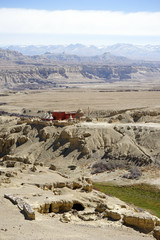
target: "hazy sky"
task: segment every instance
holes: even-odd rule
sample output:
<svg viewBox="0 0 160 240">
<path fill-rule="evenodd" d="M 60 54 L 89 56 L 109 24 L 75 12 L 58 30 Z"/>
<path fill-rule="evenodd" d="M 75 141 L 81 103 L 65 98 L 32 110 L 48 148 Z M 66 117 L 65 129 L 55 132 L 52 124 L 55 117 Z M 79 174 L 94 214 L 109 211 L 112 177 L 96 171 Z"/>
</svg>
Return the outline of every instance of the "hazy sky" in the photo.
<svg viewBox="0 0 160 240">
<path fill-rule="evenodd" d="M 121 42 L 125 43 L 146 44 L 160 44 L 160 0 L 24 0 L 0 0 L 0 45 L 4 45 L 19 44 L 23 45 L 30 44 L 39 44 L 43 45 L 52 44 L 65 44 L 76 43 L 102 45 L 107 45 Z"/>
</svg>

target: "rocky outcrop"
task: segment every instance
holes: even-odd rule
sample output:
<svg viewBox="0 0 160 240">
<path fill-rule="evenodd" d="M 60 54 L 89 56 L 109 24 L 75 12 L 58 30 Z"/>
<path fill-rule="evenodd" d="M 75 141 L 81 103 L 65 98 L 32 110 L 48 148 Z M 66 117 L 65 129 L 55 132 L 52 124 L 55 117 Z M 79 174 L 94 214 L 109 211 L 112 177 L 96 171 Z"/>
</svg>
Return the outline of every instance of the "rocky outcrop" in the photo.
<svg viewBox="0 0 160 240">
<path fill-rule="evenodd" d="M 19 146 L 25 143 L 30 139 L 24 135 L 22 135 L 18 137 L 17 142 L 17 146 Z"/>
<path fill-rule="evenodd" d="M 40 140 L 45 141 L 50 138 L 50 134 L 47 130 L 47 129 L 44 128 L 39 131 Z"/>
<path fill-rule="evenodd" d="M 84 203 L 79 202 L 81 201 L 73 200 L 69 200 L 65 199 L 55 200 L 50 199 L 50 200 L 48 199 L 44 204 L 40 205 L 38 211 L 41 213 L 52 213 L 50 212 L 57 213 L 61 213 L 70 212 L 71 210 L 82 211 L 85 209 Z"/>
<path fill-rule="evenodd" d="M 50 190 L 55 191 L 55 189 L 60 188 L 64 188 L 66 187 L 73 190 L 80 189 L 82 191 L 87 192 L 91 192 L 93 188 L 92 182 L 87 178 L 80 179 L 80 178 L 76 180 L 74 180 L 59 182 L 54 181 L 53 183 L 45 184 L 41 184 L 35 183 L 36 186 L 44 190 Z"/>
<path fill-rule="evenodd" d="M 10 133 L 18 133 L 22 131 L 22 126 L 17 126 L 13 128 L 10 130 Z"/>
<path fill-rule="evenodd" d="M 27 218 L 27 219 L 31 220 L 35 220 L 35 212 L 34 211 L 28 203 L 24 202 L 23 209 L 24 212 Z"/>
<path fill-rule="evenodd" d="M 46 53 L 41 56 L 32 56 L 34 57 L 24 56 L 18 52 L 6 50 L 1 50 L 0 81 L 0 85 L 2 89 L 4 88 L 20 90 L 29 89 L 42 89 L 51 87 L 62 86 L 67 86 L 74 83 L 74 85 L 85 84 L 91 84 L 96 83 L 96 84 L 108 82 L 127 81 L 131 79 L 139 83 L 140 79 L 141 80 L 148 83 L 149 76 L 154 81 L 155 75 L 159 77 L 160 73 L 159 69 L 156 64 L 151 66 L 149 64 L 142 66 L 135 65 L 132 61 L 124 57 L 115 56 L 107 52 L 99 56 L 98 55 L 93 57 L 71 55 Z"/>
<path fill-rule="evenodd" d="M 148 150 L 149 145 L 143 136 L 140 127 L 135 128 L 133 127 L 122 126 L 108 127 L 109 128 L 101 127 L 96 127 L 93 123 L 93 128 L 91 124 L 88 130 L 84 127 L 76 126 L 66 127 L 61 131 L 60 135 L 57 135 L 55 140 L 53 144 L 53 148 L 55 152 L 59 150 L 59 153 L 66 156 L 75 150 L 77 150 L 77 158 L 88 158 L 96 160 L 103 159 L 103 163 L 105 163 L 105 160 L 114 162 L 118 161 L 117 162 L 119 168 L 119 162 L 123 160 L 124 167 L 129 162 L 134 162 L 135 164 L 140 166 L 145 165 L 150 165 L 153 161 L 151 154 Z M 149 141 L 148 137 L 149 138 L 146 131 L 145 136 Z M 143 137 L 137 137 L 138 135 Z M 155 143 L 156 145 L 159 143 Z"/>
<path fill-rule="evenodd" d="M 158 240 L 160 240 L 160 226 L 158 226 L 154 228 L 153 236 Z"/>
<path fill-rule="evenodd" d="M 79 211 L 78 216 L 82 221 L 88 221 L 86 222 L 91 221 L 95 221 L 99 219 L 99 216 L 94 213 L 96 212 L 92 211 L 82 211 L 84 212 L 80 212 Z"/>
<path fill-rule="evenodd" d="M 55 171 L 56 170 L 56 166 L 53 164 L 51 164 L 49 168 L 51 170 Z"/>
<path fill-rule="evenodd" d="M 59 201 L 54 201 L 50 203 L 48 202 L 43 205 L 40 206 L 39 212 L 42 213 L 47 213 L 51 212 L 58 213 L 68 212 L 72 209 L 73 205 L 73 203 L 74 202 L 65 200 L 61 200 Z"/>
<path fill-rule="evenodd" d="M 25 202 L 22 198 L 17 197 L 17 196 L 5 194 L 4 197 L 10 200 L 13 204 L 17 205 L 20 210 L 20 211 L 24 212 L 25 217 L 29 220 L 35 220 L 35 213 L 34 211 L 29 204 Z"/>
<path fill-rule="evenodd" d="M 146 233 L 148 233 L 154 230 L 155 224 L 155 220 L 151 215 L 149 216 L 145 215 L 147 214 L 139 213 L 127 213 L 129 214 L 125 214 L 123 220 L 125 225 L 126 224 L 127 226 L 131 226 L 137 228 L 137 229 Z"/>
<path fill-rule="evenodd" d="M 6 167 L 9 168 L 13 168 L 15 166 L 16 162 L 17 161 L 7 161 L 6 163 Z"/>
<path fill-rule="evenodd" d="M 28 158 L 29 157 L 22 157 L 11 155 L 6 155 L 3 157 L 3 161 L 21 162 L 26 164 L 30 164 L 30 162 Z"/>
<path fill-rule="evenodd" d="M 101 223 L 109 225 L 123 226 L 124 225 L 135 229 L 138 231 L 146 233 L 152 233 L 159 240 L 159 231 L 160 219 L 145 211 L 140 210 L 133 206 L 129 205 L 118 199 L 104 194 L 98 191 L 92 190 L 88 191 L 84 191 L 84 187 L 86 184 L 91 185 L 90 179 L 84 177 L 77 179 L 71 179 L 62 177 L 58 172 L 47 169 L 38 173 L 38 169 L 34 172 L 27 171 L 24 173 L 23 182 L 17 190 L 16 194 L 10 194 L 6 193 L 4 197 L 8 199 L 12 202 L 17 205 L 20 210 L 25 216 L 26 219 L 34 220 L 36 211 L 37 211 L 41 214 L 47 214 L 52 217 L 55 217 L 64 223 L 73 222 L 77 221 L 82 223 L 94 221 L 94 223 Z M 15 190 L 14 184 L 14 177 L 13 180 L 13 184 L 6 188 L 4 192 L 8 192 L 8 188 L 13 193 Z M 40 165 L 36 167 L 41 169 Z M 51 185 L 51 179 L 54 180 Z M 45 180 L 46 184 L 42 184 Z M 37 181 L 40 183 L 35 183 Z M 16 179 L 15 183 L 17 183 Z"/>
<path fill-rule="evenodd" d="M 59 128 L 54 126 L 51 122 L 43 121 L 37 118 L 32 119 L 28 118 L 22 119 L 17 118 L 13 120 L 13 127 L 11 122 L 6 122 L 5 128 L 0 135 L 0 158 L 4 157 L 7 155 L 24 156 L 28 157 L 30 155 L 30 160 L 33 164 L 35 161 L 39 163 L 43 161 L 44 165 L 49 166 L 53 162 L 55 166 L 59 165 L 58 158 L 61 157 L 66 158 L 70 156 L 69 164 L 64 164 L 64 168 L 60 171 L 68 171 L 69 166 L 77 166 L 74 168 L 69 168 L 75 172 L 78 170 L 78 166 L 86 164 L 86 169 L 91 169 L 89 172 L 96 173 L 117 168 L 123 168 L 128 167 L 128 164 L 134 163 L 139 166 L 144 166 L 152 164 L 159 161 L 159 152 L 160 144 L 158 140 L 160 136 L 160 132 L 159 129 L 155 129 L 151 126 L 144 127 L 136 123 L 124 124 L 119 123 L 107 125 L 107 122 L 103 122 L 103 124 L 99 124 L 99 122 L 95 122 L 91 124 L 75 123 L 72 125 Z M 152 117 L 158 117 L 155 113 L 150 112 L 150 115 L 155 115 Z M 83 161 L 78 161 L 73 163 L 73 161 L 81 159 Z M 127 112 L 127 117 L 129 114 L 132 119 L 131 113 Z M 9 128 L 11 132 L 7 132 Z M 101 168 L 100 165 L 104 165 Z M 117 112 L 112 114 L 117 114 Z"/>
<path fill-rule="evenodd" d="M 26 125 L 23 130 L 23 134 L 26 135 L 31 131 L 31 126 L 30 125 Z"/>
<path fill-rule="evenodd" d="M 14 145 L 16 141 L 14 137 L 12 136 L 6 136 L 6 137 L 2 139 L 1 137 L 0 140 L 0 157 L 2 157 L 10 152 L 10 148 Z"/>
<path fill-rule="evenodd" d="M 59 136 L 58 135 L 54 144 L 54 150 L 58 149 L 60 146 L 67 145 L 68 150 L 67 151 L 68 153 L 76 149 L 78 151 L 82 154 L 82 156 L 86 155 L 86 156 L 90 154 L 90 150 L 88 146 L 86 145 L 86 141 L 85 139 L 90 136 L 90 134 L 86 136 L 85 133 L 78 132 L 78 131 L 73 128 L 65 128 L 61 133 Z"/>
<path fill-rule="evenodd" d="M 72 214 L 68 212 L 67 213 L 63 213 L 63 214 L 60 219 L 61 222 L 66 223 L 70 222 L 72 217 Z"/>
<path fill-rule="evenodd" d="M 135 229 L 141 232 L 148 233 L 153 232 L 154 230 L 154 235 L 158 237 L 159 227 L 156 226 L 159 225 L 159 219 L 156 217 L 144 211 L 142 212 L 137 209 L 133 208 L 130 206 L 126 204 L 114 204 L 114 202 L 105 202 L 105 200 L 102 204 L 102 202 L 97 204 L 95 211 L 101 214 L 101 216 L 102 216 L 109 219 L 109 220 L 118 221 L 122 222 L 122 224 L 126 225 Z"/>
<path fill-rule="evenodd" d="M 105 216 L 113 220 L 118 221 L 120 220 L 122 216 L 121 216 L 120 212 L 119 214 L 116 210 L 106 210 L 104 216 Z"/>
<path fill-rule="evenodd" d="M 112 206 L 108 206 L 108 204 L 100 202 L 101 203 L 98 203 L 95 209 L 95 211 L 99 212 L 100 213 L 101 213 L 107 210 L 107 209 L 112 210 L 115 208 Z"/>
</svg>

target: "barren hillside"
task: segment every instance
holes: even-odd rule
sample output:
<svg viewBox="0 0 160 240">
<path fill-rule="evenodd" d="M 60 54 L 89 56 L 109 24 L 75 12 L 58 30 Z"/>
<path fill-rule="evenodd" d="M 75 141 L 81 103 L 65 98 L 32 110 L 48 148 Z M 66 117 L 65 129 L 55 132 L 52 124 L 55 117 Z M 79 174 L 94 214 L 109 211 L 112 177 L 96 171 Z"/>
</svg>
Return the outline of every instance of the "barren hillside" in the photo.
<svg viewBox="0 0 160 240">
<path fill-rule="evenodd" d="M 15 51 L 5 50 L 0 50 L 0 84 L 1 90 L 6 89 L 14 90 L 35 89 L 45 89 L 59 87 L 88 87 L 113 88 L 114 84 L 122 87 L 135 90 L 144 88 L 151 90 L 158 90 L 159 88 L 160 68 L 158 63 L 146 62 L 132 62 L 129 60 L 122 57 L 115 57 L 108 53 L 106 53 L 100 56 L 90 57 L 79 57 L 75 55 L 64 55 L 66 54 L 57 55 L 48 53 L 38 56 L 25 56 Z"/>
</svg>

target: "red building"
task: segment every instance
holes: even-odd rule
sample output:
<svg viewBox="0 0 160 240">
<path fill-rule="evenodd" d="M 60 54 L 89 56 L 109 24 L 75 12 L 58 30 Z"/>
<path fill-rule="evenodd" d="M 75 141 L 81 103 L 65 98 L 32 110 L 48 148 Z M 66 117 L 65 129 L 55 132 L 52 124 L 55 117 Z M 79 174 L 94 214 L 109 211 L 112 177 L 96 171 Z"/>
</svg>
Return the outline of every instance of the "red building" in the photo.
<svg viewBox="0 0 160 240">
<path fill-rule="evenodd" d="M 56 111 L 52 112 L 53 121 L 54 120 L 66 120 L 70 119 L 75 118 L 76 114 L 76 112 L 63 112 Z"/>
</svg>

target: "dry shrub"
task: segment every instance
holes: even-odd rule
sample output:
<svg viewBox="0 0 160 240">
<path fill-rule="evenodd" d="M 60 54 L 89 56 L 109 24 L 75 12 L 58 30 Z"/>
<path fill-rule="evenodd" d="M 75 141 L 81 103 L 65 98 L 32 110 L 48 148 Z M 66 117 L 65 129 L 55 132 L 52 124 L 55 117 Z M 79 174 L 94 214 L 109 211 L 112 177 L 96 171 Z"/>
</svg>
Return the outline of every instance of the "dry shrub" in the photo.
<svg viewBox="0 0 160 240">
<path fill-rule="evenodd" d="M 124 174 L 123 177 L 123 178 L 132 179 L 137 179 L 137 180 L 141 177 L 142 173 L 137 167 L 132 167 L 129 171 L 129 173 L 128 174 Z"/>
<path fill-rule="evenodd" d="M 92 174 L 103 173 L 101 172 L 109 171 L 113 171 L 118 168 L 124 168 L 124 164 L 119 161 L 108 161 L 110 162 L 98 161 L 100 162 L 95 162 L 97 163 L 93 164 L 92 169 L 93 169 Z"/>
</svg>

